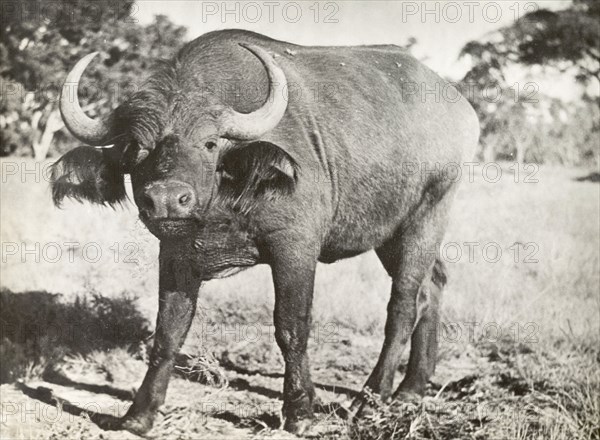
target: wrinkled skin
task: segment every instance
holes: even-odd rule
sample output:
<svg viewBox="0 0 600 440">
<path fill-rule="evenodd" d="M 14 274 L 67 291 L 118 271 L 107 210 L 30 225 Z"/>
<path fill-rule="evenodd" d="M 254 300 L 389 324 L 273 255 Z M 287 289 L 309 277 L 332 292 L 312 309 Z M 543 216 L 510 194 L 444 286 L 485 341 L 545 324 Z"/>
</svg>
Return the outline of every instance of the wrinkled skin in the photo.
<svg viewBox="0 0 600 440">
<path fill-rule="evenodd" d="M 115 134 L 109 140 L 116 147 L 101 152 L 85 146 L 66 154 L 54 169 L 53 192 L 57 204 L 65 196 L 113 205 L 123 199 L 122 175 L 130 172 L 140 217 L 161 242 L 159 304 L 156 335 L 148 372 L 127 415 L 119 426 L 137 433 L 146 433 L 164 399 L 175 356 L 183 343 L 194 315 L 197 293 L 202 281 L 224 276 L 260 263 L 271 265 L 276 296 L 274 313 L 275 335 L 285 361 L 283 401 L 284 429 L 301 434 L 313 416 L 314 387 L 310 376 L 307 349 L 316 265 L 318 261 L 329 263 L 374 249 L 393 281 L 381 354 L 365 385 L 384 399 L 422 395 L 435 366 L 440 295 L 447 275 L 434 250 L 442 240 L 456 184 L 439 170 L 447 163 L 468 161 L 473 154 L 479 135 L 478 120 L 465 98 L 449 99 L 424 95 L 405 86 L 417 84 L 430 90 L 447 83 L 396 46 L 317 48 L 297 46 L 241 30 L 208 33 L 185 46 L 174 61 L 159 66 L 146 87 L 114 111 Z M 247 114 L 262 105 L 269 82 L 262 64 L 237 44 L 242 42 L 255 44 L 277 55 L 274 60 L 299 93 L 290 93 L 285 114 L 274 128 L 253 140 L 224 139 L 218 130 L 223 107 Z M 258 84 L 259 99 L 246 99 L 216 90 L 222 84 Z M 392 387 L 401 352 L 410 340 L 410 358 L 405 378 L 394 393 Z M 362 398 L 353 407 L 364 411 Z M 423 163 L 429 172 L 418 172 Z"/>
</svg>

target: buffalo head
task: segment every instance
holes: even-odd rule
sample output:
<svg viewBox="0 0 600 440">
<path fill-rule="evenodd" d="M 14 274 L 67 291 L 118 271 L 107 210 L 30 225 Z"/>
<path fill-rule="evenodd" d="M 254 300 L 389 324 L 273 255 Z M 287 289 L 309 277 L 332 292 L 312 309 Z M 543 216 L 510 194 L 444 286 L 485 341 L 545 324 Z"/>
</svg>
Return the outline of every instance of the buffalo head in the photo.
<svg viewBox="0 0 600 440">
<path fill-rule="evenodd" d="M 157 236 L 185 231 L 188 226 L 202 222 L 210 208 L 247 212 L 256 198 L 293 190 L 296 174 L 294 159 L 275 145 L 261 140 L 262 136 L 276 127 L 286 112 L 287 102 L 287 83 L 285 74 L 266 51 L 257 46 L 240 44 L 247 51 L 243 57 L 256 57 L 262 65 L 268 79 L 268 91 L 253 111 L 242 113 L 223 103 L 218 94 L 208 92 L 202 76 L 202 66 L 196 66 L 194 62 L 179 59 L 161 65 L 144 87 L 116 109 L 104 120 L 90 118 L 83 111 L 79 103 L 77 91 L 82 74 L 97 53 L 90 54 L 82 58 L 67 76 L 60 101 L 60 109 L 66 126 L 76 138 L 91 146 L 76 148 L 63 156 L 54 166 L 52 176 L 53 200 L 58 205 L 65 197 L 112 205 L 125 199 L 124 175 L 130 173 L 135 201 L 139 209 L 140 217 Z"/>
</svg>

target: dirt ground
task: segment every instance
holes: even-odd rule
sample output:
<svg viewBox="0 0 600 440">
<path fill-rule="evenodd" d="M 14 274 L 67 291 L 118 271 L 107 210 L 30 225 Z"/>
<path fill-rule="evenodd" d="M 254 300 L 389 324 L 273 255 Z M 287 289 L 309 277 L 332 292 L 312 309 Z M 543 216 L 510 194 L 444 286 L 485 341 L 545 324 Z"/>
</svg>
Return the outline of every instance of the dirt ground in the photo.
<svg viewBox="0 0 600 440">
<path fill-rule="evenodd" d="M 598 399 L 596 383 L 588 382 L 587 398 L 566 394 L 577 381 L 565 381 L 564 373 L 565 363 L 578 372 L 597 373 L 597 360 L 584 355 L 568 360 L 536 354 L 524 346 L 517 348 L 509 344 L 499 351 L 491 346 L 470 347 L 441 361 L 424 400 L 417 404 L 381 405 L 378 412 L 362 421 L 350 422 L 345 418 L 345 412 L 365 378 L 365 370 L 344 370 L 340 364 L 357 359 L 357 352 L 364 353 L 364 347 L 346 341 L 331 347 L 341 363 L 335 368 L 327 368 L 326 363 L 318 361 L 313 369 L 318 395 L 315 423 L 304 436 L 310 438 L 421 438 L 444 439 L 572 438 L 573 432 L 588 433 L 580 438 L 597 438 L 597 427 L 586 426 L 584 417 L 573 417 L 573 412 L 593 411 Z M 124 359 L 112 374 L 92 368 L 93 362 L 72 359 L 44 380 L 36 379 L 2 385 L 2 439 L 75 438 L 125 439 L 138 437 L 125 431 L 103 431 L 94 423 L 100 413 L 118 417 L 126 412 L 133 394 L 132 382 L 139 382 L 145 368 L 144 362 Z M 279 396 L 283 385 L 279 367 L 262 363 L 253 370 L 251 363 L 246 367 L 226 365 L 219 373 L 220 383 L 210 385 L 179 376 L 173 377 L 166 401 L 148 438 L 165 439 L 296 438 L 281 429 Z M 540 364 L 546 365 L 541 371 L 535 371 Z"/>
<path fill-rule="evenodd" d="M 315 422 L 305 438 L 375 439 L 600 439 L 600 363 L 599 340 L 600 240 L 597 221 L 600 215 L 600 185 L 581 179 L 590 170 L 539 169 L 534 185 L 511 173 L 507 164 L 503 179 L 493 183 L 480 177 L 461 186 L 446 240 L 464 253 L 457 261 L 452 253 L 446 254 L 450 277 L 444 296 L 438 367 L 423 402 L 383 404 L 373 397 L 374 413 L 358 421 L 347 420 L 345 411 L 373 368 L 381 347 L 389 281 L 373 254 L 318 268 L 312 334 L 308 349 L 318 397 Z M 117 211 L 74 204 L 59 212 L 50 205 L 47 182 L 13 175 L 1 187 L 2 290 L 0 294 L 0 369 L 1 439 L 124 439 L 137 437 L 124 431 L 102 431 L 95 422 L 100 414 L 116 417 L 124 415 L 145 372 L 157 304 L 156 241 L 135 222 L 135 207 Z M 280 429 L 280 418 L 283 363 L 273 336 L 271 319 L 273 295 L 269 269 L 261 266 L 224 280 L 209 282 L 201 291 L 200 307 L 172 378 L 165 405 L 148 437 L 157 439 L 294 438 Z M 503 258 L 494 262 L 478 253 L 471 260 L 464 242 L 493 243 L 503 250 Z M 94 258 L 93 249 L 101 249 L 103 258 Z M 395 378 L 401 381 L 404 361 Z M 57 247 L 63 257 L 54 258 Z"/>
</svg>

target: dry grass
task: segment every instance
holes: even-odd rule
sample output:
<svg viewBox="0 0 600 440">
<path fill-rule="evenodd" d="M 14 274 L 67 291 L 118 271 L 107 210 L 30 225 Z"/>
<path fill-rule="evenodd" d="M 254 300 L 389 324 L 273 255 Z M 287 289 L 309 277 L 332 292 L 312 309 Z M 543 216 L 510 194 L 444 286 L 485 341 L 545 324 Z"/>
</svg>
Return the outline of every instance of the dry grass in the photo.
<svg viewBox="0 0 600 440">
<path fill-rule="evenodd" d="M 600 186 L 596 183 L 575 181 L 587 171 L 544 167 L 536 175 L 537 183 L 514 182 L 514 174 L 505 166 L 499 183 L 487 183 L 479 173 L 459 190 L 445 243 L 456 243 L 463 256 L 456 262 L 449 261 L 455 254 L 446 248 L 449 283 L 445 292 L 443 319 L 448 328 L 461 328 L 460 338 L 442 337 L 439 368 L 423 405 L 380 404 L 376 415 L 357 424 L 348 424 L 332 413 L 326 416 L 331 436 L 357 438 L 435 438 L 598 439 L 600 416 L 599 338 L 600 282 Z M 19 251 L 40 245 L 40 261 L 33 255 L 2 255 L 2 286 L 16 292 L 43 290 L 63 293 L 65 302 L 94 291 L 117 300 L 123 290 L 137 297 L 136 306 L 146 319 L 153 323 L 157 307 L 156 240 L 136 222 L 134 206 L 118 211 L 68 203 L 62 211 L 52 208 L 46 184 L 10 177 L 1 189 L 1 241 L 17 243 Z M 390 282 L 374 254 L 370 254 L 319 268 L 316 285 L 313 334 L 320 332 L 310 345 L 314 376 L 357 388 L 373 365 L 381 343 Z M 214 360 L 218 359 L 262 371 L 281 371 L 282 363 L 270 329 L 273 292 L 268 267 L 257 267 L 231 278 L 207 283 L 201 293 L 201 308 L 184 349 L 193 358 L 183 367 L 191 379 L 222 386 L 227 379 Z M 50 354 L 62 358 L 62 368 L 90 376 L 94 370 L 110 383 L 138 383 L 143 373 L 137 361 L 129 365 L 132 349 L 113 347 L 91 347 L 85 353 L 64 358 L 64 352 Z M 22 378 L 40 377 L 48 367 L 48 355 L 33 362 L 24 350 Z M 175 429 L 178 418 L 193 418 L 192 405 L 174 410 L 162 425 Z M 64 255 L 58 262 L 44 261 L 42 249 L 50 243 L 59 243 Z M 497 262 L 486 261 L 481 250 L 486 243 L 497 243 L 503 255 Z M 99 262 L 85 261 L 83 248 L 93 242 L 103 251 Z M 20 355 L 17 349 L 3 342 L 2 360 Z M 258 339 L 245 338 L 238 328 L 256 331 L 256 324 L 263 333 Z M 471 262 L 467 242 L 478 243 Z M 71 247 L 74 257 L 71 263 L 65 242 L 78 242 Z M 266 426 L 259 436 L 270 437 L 274 428 Z M 136 356 L 143 360 L 145 347 L 142 342 Z M 524 262 L 527 255 L 538 262 Z"/>
<path fill-rule="evenodd" d="M 445 315 L 448 320 L 507 323 L 516 322 L 534 322 L 540 326 L 540 333 L 551 338 L 592 334 L 598 329 L 595 312 L 598 308 L 599 266 L 599 185 L 588 182 L 578 182 L 573 179 L 587 172 L 543 167 L 535 176 L 539 183 L 514 183 L 514 175 L 506 167 L 499 183 L 488 183 L 476 172 L 474 183 L 464 182 L 458 194 L 445 242 L 459 244 L 463 256 L 457 263 L 447 261 L 450 273 L 449 284 L 445 296 Z M 158 243 L 136 220 L 136 210 L 132 203 L 114 212 L 110 209 L 66 203 L 63 210 L 57 210 L 51 204 L 47 184 L 43 180 L 37 184 L 29 176 L 23 184 L 17 176 L 10 176 L 2 187 L 1 240 L 18 244 L 18 255 L 4 255 L 2 285 L 14 291 L 43 290 L 70 295 L 89 292 L 90 287 L 106 296 L 119 295 L 124 289 L 140 298 L 139 308 L 150 321 L 154 319 L 157 307 L 156 294 L 157 285 L 156 262 Z M 389 280 L 373 253 L 318 268 L 315 298 L 315 322 L 336 322 L 363 332 L 381 331 L 389 290 Z M 203 304 L 207 307 L 233 303 L 270 308 L 274 300 L 268 267 L 257 267 L 231 278 L 207 283 L 202 292 Z M 481 248 L 487 243 L 496 243 L 502 248 L 502 257 L 497 264 L 484 261 Z M 43 258 L 45 245 L 47 254 L 53 256 L 53 242 L 61 246 L 62 256 L 56 263 Z M 535 250 L 514 244 L 532 243 L 538 247 L 533 257 L 538 263 L 523 263 L 526 256 Z M 469 263 L 466 242 L 477 242 L 474 261 Z M 21 251 L 35 248 L 37 242 L 41 251 L 21 256 Z M 98 262 L 93 261 L 97 247 L 103 252 Z M 517 264 L 513 260 L 516 246 L 520 254 Z M 69 249 L 68 242 L 79 243 Z M 526 175 L 521 170 L 520 181 Z"/>
</svg>

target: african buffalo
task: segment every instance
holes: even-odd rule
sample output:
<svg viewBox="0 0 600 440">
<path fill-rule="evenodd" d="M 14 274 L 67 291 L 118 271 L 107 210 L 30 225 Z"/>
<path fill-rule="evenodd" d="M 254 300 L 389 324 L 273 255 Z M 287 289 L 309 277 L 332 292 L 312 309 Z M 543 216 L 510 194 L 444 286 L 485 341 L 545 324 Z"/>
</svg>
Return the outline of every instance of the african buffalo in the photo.
<svg viewBox="0 0 600 440">
<path fill-rule="evenodd" d="M 159 63 L 145 85 L 104 119 L 91 119 L 81 110 L 76 91 L 82 74 L 96 53 L 85 56 L 70 72 L 60 102 L 64 123 L 74 136 L 88 145 L 107 148 L 78 147 L 64 155 L 52 168 L 52 196 L 57 205 L 66 197 L 114 206 L 126 198 L 124 175 L 129 173 L 140 218 L 160 242 L 159 311 L 149 369 L 129 411 L 118 426 L 139 433 L 148 431 L 164 399 L 174 361 L 190 327 L 201 283 L 263 262 L 271 266 L 276 298 L 274 314 L 275 335 L 285 361 L 283 411 L 285 430 L 301 433 L 313 415 L 314 386 L 311 381 L 307 351 L 316 265 L 318 261 L 329 263 L 374 249 L 392 280 L 383 349 L 365 386 L 385 399 L 422 394 L 436 364 L 439 297 L 447 275 L 434 249 L 442 241 L 457 182 L 444 174 L 440 166 L 472 159 L 479 135 L 479 122 L 471 106 L 453 87 L 400 48 L 392 45 L 348 47 L 304 47 L 238 29 L 208 33 L 185 45 L 171 61 Z M 412 338 L 407 373 L 396 391 L 391 392 L 402 349 Z"/>
</svg>

